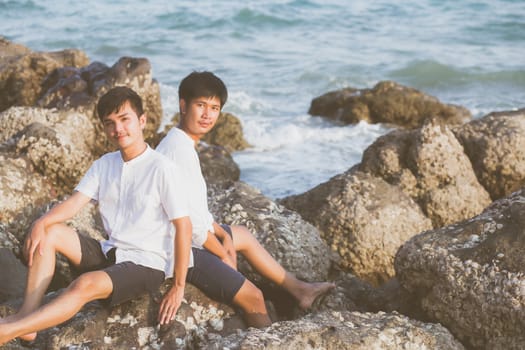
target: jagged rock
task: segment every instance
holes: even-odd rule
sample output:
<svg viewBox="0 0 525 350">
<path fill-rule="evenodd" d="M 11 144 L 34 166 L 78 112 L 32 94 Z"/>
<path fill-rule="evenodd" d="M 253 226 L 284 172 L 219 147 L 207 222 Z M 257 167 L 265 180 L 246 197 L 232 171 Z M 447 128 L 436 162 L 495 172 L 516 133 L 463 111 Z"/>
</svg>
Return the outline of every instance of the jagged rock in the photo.
<svg viewBox="0 0 525 350">
<path fill-rule="evenodd" d="M 465 344 L 475 349 L 522 349 L 525 344 L 525 281 L 524 272 L 525 260 L 523 252 L 525 244 L 525 192 L 521 190 L 508 197 L 495 202 L 479 215 L 469 220 L 417 235 L 403 245 L 397 254 L 395 263 L 397 275 L 400 282 L 407 290 L 420 297 L 421 306 L 431 319 L 444 325 L 459 339 Z"/>
<path fill-rule="evenodd" d="M 303 218 L 318 227 L 324 240 L 328 243 L 333 251 L 337 251 L 342 258 L 341 266 L 370 283 L 377 285 L 391 278 L 394 274 L 393 262 L 395 253 L 405 240 L 422 231 L 431 228 L 431 224 L 414 201 L 395 186 L 391 185 L 380 179 L 361 172 L 350 170 L 302 194 L 285 198 L 280 202 L 287 207 L 300 213 Z"/>
<path fill-rule="evenodd" d="M 24 292 L 26 284 L 27 274 L 27 269 L 13 253 L 12 249 L 6 248 L 0 248 L 0 265 L 2 268 L 2 272 L 0 275 L 0 303 L 4 302 L 8 300 L 20 297 Z M 0 236 L 2 236 L 1 227 L 0 229 Z M 1 242 L 0 245 L 4 245 Z"/>
<path fill-rule="evenodd" d="M 426 123 L 423 127 L 413 130 L 397 130 L 389 133 L 379 138 L 369 147 L 365 150 L 359 170 L 381 177 L 389 183 L 398 186 L 418 203 L 426 214 L 432 221 L 434 227 L 439 227 L 471 217 L 480 213 L 491 201 L 489 194 L 478 181 L 471 164 L 461 145 L 449 128 L 431 121 Z"/>
<path fill-rule="evenodd" d="M 12 158 L 6 157 L 0 154 L 0 199 L 0 222 L 8 224 L 13 223 L 35 208 L 53 199 L 56 195 L 54 189 L 43 176 L 33 171 L 33 165 L 25 159 L 21 158 Z"/>
<path fill-rule="evenodd" d="M 112 87 L 122 85 L 128 86 L 134 90 L 141 96 L 148 119 L 144 133 L 147 140 L 154 139 L 162 118 L 162 108 L 160 98 L 160 88 L 158 82 L 152 78 L 150 61 L 145 58 L 121 57 L 111 68 L 100 62 L 95 62 L 82 68 L 64 67 L 56 70 L 43 82 L 42 93 L 36 104 L 42 107 L 64 109 L 77 109 L 91 117 L 93 122 L 100 128 L 98 118 L 95 114 L 95 105 L 99 98 Z M 102 133 L 98 136 L 105 141 L 105 137 Z M 100 148 L 106 151 L 107 148 Z"/>
<path fill-rule="evenodd" d="M 345 124 L 356 123 L 363 120 L 369 123 L 386 123 L 408 128 L 420 127 L 427 118 L 437 118 L 443 124 L 462 124 L 471 118 L 470 112 L 466 109 L 459 106 L 443 104 L 434 97 L 425 94 L 415 89 L 403 86 L 391 81 L 378 82 L 372 89 L 360 89 L 348 88 L 328 93 L 314 99 L 311 103 L 309 114 L 326 117 Z"/>
<path fill-rule="evenodd" d="M 0 36 L 0 92 L 0 111 L 5 110 L 12 106 L 31 106 L 35 104 L 42 91 L 42 84 L 47 75 L 56 69 L 64 66 L 77 67 L 81 67 L 88 64 L 89 60 L 85 53 L 79 50 L 64 50 L 56 52 L 34 52 L 27 48 L 18 44 L 13 43 Z"/>
<path fill-rule="evenodd" d="M 2 129 L 1 138 L 18 158 L 23 156 L 29 160 L 37 171 L 49 181 L 58 194 L 62 195 L 70 193 L 94 160 L 95 146 L 99 137 L 92 122 L 89 117 L 81 113 L 73 111 L 60 111 L 47 109 L 24 107 L 13 107 L 0 114 L 0 125 Z"/>
<path fill-rule="evenodd" d="M 197 146 L 197 150 L 201 166 L 202 172 L 207 184 L 218 184 L 238 181 L 240 177 L 240 169 L 233 159 L 230 153 L 224 147 L 213 145 L 208 145 L 201 141 Z"/>
<path fill-rule="evenodd" d="M 482 118 L 470 122 L 455 130 L 455 134 L 463 146 L 473 165 L 474 170 L 480 182 L 490 194 L 493 200 L 507 196 L 525 185 L 525 109 L 520 110 L 490 113 Z"/>
<path fill-rule="evenodd" d="M 320 237 L 316 228 L 302 220 L 299 215 L 275 203 L 247 184 L 240 182 L 235 182 L 232 186 L 226 189 L 209 186 L 209 200 L 210 210 L 214 215 L 217 222 L 233 225 L 245 225 L 257 239 L 286 270 L 293 273 L 300 279 L 308 281 L 325 281 L 333 259 L 329 249 Z M 260 283 L 264 283 L 260 275 L 254 272 L 244 260 L 239 259 L 239 270 L 251 280 Z"/>
<path fill-rule="evenodd" d="M 89 303 L 82 308 L 73 318 L 58 326 L 39 332 L 37 339 L 31 348 L 56 350 L 65 349 L 90 349 L 125 350 L 134 348 L 139 349 L 184 349 L 193 348 L 193 344 L 210 336 L 221 337 L 246 327 L 240 316 L 236 314 L 233 309 L 226 305 L 218 303 L 208 298 L 194 286 L 188 284 L 185 289 L 185 298 L 174 320 L 168 325 L 160 327 L 157 321 L 159 305 L 162 295 L 171 285 L 171 280 L 167 280 L 156 295 L 145 295 L 133 300 L 121 304 L 109 309 L 103 302 L 97 301 Z M 16 302 L 0 306 L 0 317 L 4 317 L 15 312 L 20 305 L 21 299 Z M 8 346 L 12 349 L 24 349 L 18 340 L 14 340 L 3 346 Z M 45 303 L 59 295 L 61 291 L 48 294 L 45 299 Z"/>
<path fill-rule="evenodd" d="M 447 329 L 438 324 L 424 323 L 409 319 L 396 313 L 392 314 L 379 313 L 375 314 L 341 311 L 328 311 L 309 315 L 299 320 L 278 322 L 267 328 L 261 329 L 252 328 L 223 338 L 215 338 L 207 342 L 200 343 L 198 348 L 211 350 L 216 349 L 316 349 L 389 349 L 465 349 L 451 334 Z"/>
</svg>

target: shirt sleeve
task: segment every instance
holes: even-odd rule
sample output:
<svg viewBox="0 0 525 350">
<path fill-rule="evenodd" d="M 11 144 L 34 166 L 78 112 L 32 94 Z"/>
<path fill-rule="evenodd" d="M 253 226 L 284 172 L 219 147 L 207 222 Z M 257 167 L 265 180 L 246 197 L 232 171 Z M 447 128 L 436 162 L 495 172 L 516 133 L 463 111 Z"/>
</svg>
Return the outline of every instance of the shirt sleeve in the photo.
<svg viewBox="0 0 525 350">
<path fill-rule="evenodd" d="M 98 201 L 99 197 L 100 179 L 100 175 L 99 171 L 100 165 L 100 161 L 98 160 L 92 164 L 79 183 L 75 188 L 75 190 L 84 194 L 94 200 Z"/>
<path fill-rule="evenodd" d="M 160 181 L 161 187 L 160 191 L 162 204 L 169 220 L 180 218 L 185 216 L 189 216 L 189 198 L 187 188 L 185 185 L 183 175 L 173 163 L 167 161 L 161 182 Z"/>
</svg>

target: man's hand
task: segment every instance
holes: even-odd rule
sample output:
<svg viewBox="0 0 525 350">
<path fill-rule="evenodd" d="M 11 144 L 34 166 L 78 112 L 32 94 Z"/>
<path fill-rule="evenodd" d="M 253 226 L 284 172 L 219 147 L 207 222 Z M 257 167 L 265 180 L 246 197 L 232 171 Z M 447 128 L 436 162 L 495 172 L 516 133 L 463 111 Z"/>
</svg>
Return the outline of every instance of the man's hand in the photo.
<svg viewBox="0 0 525 350">
<path fill-rule="evenodd" d="M 221 260 L 223 260 L 223 261 L 234 269 L 237 270 L 237 257 L 232 238 L 225 232 L 225 234 L 222 240 L 222 244 L 224 247 L 228 256 Z"/>
<path fill-rule="evenodd" d="M 161 325 L 167 324 L 173 320 L 182 302 L 184 294 L 184 287 L 174 285 L 167 293 L 164 297 L 160 305 L 158 319 Z"/>
<path fill-rule="evenodd" d="M 26 260 L 28 262 L 28 266 L 32 266 L 33 257 L 38 247 L 38 253 L 42 256 L 45 244 L 46 234 L 44 225 L 41 221 L 37 220 L 33 225 L 30 234 L 25 238 L 23 253 Z"/>
</svg>

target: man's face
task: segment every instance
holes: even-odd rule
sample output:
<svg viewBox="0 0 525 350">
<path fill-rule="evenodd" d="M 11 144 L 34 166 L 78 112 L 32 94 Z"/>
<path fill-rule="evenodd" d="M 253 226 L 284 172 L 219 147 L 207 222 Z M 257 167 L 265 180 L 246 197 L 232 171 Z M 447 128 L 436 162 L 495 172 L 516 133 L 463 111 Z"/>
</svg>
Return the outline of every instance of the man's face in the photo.
<svg viewBox="0 0 525 350">
<path fill-rule="evenodd" d="M 139 117 L 137 116 L 135 112 L 131 107 L 129 102 L 125 102 L 125 104 L 120 108 L 118 112 L 114 112 L 103 118 L 104 130 L 110 142 L 121 150 L 139 143 L 143 141 L 143 135 L 142 131 L 146 123 L 146 118 L 145 114 Z"/>
<path fill-rule="evenodd" d="M 182 129 L 194 140 L 198 140 L 213 128 L 221 112 L 221 105 L 219 97 L 198 97 L 188 102 L 182 99 L 180 100 L 181 124 Z"/>
</svg>

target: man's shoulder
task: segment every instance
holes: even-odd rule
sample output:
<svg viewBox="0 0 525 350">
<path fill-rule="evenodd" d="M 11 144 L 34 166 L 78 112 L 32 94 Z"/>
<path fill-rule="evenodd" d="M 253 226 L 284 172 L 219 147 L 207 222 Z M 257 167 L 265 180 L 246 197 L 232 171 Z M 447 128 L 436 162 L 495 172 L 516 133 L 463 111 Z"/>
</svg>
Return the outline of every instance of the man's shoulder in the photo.
<svg viewBox="0 0 525 350">
<path fill-rule="evenodd" d="M 161 141 L 157 147 L 157 149 L 162 149 L 166 147 L 170 148 L 175 147 L 193 147 L 192 141 L 185 132 L 176 127 L 171 129 Z"/>
</svg>

